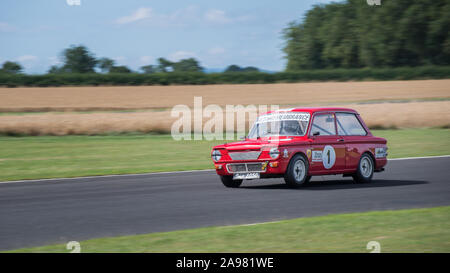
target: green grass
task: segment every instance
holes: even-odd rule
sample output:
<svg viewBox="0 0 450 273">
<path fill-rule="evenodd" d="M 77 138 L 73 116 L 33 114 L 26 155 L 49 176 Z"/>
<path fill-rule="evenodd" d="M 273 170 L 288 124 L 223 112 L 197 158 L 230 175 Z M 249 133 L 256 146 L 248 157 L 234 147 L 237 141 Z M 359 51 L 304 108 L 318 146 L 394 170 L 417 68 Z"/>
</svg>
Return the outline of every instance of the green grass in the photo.
<svg viewBox="0 0 450 273">
<path fill-rule="evenodd" d="M 390 158 L 412 157 L 423 156 L 450 155 L 450 129 L 402 129 L 400 130 L 372 130 L 372 133 L 377 136 L 383 137 L 387 139 L 389 148 L 388 153 Z"/>
<path fill-rule="evenodd" d="M 376 241 L 380 243 L 381 252 L 450 252 L 450 207 L 438 207 L 434 208 L 404 210 L 330 215 L 318 217 L 302 218 L 262 224 L 243 226 L 210 227 L 187 230 L 139 235 L 108 238 L 94 239 L 80 242 L 81 246 L 81 252 L 367 252 L 366 246 L 369 241 Z M 14 250 L 16 252 L 68 252 L 64 244 Z"/>
<path fill-rule="evenodd" d="M 131 135 L 101 136 L 65 136 L 13 137 L 0 137 L 0 181 L 28 179 L 67 177 L 98 175 L 121 174 L 170 171 L 207 169 L 214 168 L 209 155 L 213 146 L 225 141 L 175 141 L 168 135 Z M 409 129 L 407 130 L 373 130 L 374 134 L 388 139 L 389 157 L 393 158 L 398 157 L 444 155 L 450 154 L 450 129 Z"/>
<path fill-rule="evenodd" d="M 175 141 L 168 135 L 125 135 L 123 136 L 68 136 L 56 137 L 52 136 L 36 137 L 0 137 L 0 181 L 5 180 L 64 177 L 153 172 L 185 170 L 207 169 L 213 167 L 210 157 L 211 147 L 222 142 L 196 141 Z"/>
</svg>

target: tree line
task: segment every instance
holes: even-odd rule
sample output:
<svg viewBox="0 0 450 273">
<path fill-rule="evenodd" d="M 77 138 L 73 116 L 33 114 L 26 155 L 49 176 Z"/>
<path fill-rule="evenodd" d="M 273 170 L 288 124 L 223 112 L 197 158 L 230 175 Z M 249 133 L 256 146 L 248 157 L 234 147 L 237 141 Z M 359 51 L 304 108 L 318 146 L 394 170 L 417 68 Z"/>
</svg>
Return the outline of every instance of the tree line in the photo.
<svg viewBox="0 0 450 273">
<path fill-rule="evenodd" d="M 284 32 L 285 45 L 284 50 L 287 60 L 287 71 L 307 69 L 378 67 L 389 67 L 435 65 L 450 65 L 450 1 L 446 0 L 382 0 L 380 5 L 370 5 L 364 0 L 348 0 L 341 2 L 316 5 L 310 10 L 306 14 L 300 22 L 291 22 Z"/>
<path fill-rule="evenodd" d="M 339 81 L 388 80 L 436 79 L 450 78 L 450 66 L 423 66 L 419 67 L 379 68 L 347 69 L 340 68 L 336 69 L 318 69 L 272 73 L 256 72 L 234 73 L 219 73 L 185 72 L 153 73 L 149 74 L 137 73 L 65 73 L 34 75 L 0 73 L 0 86 L 10 87 L 25 86 L 45 87 L 50 86 L 94 86 L 101 85 L 106 86 L 113 85 L 117 86 L 134 85 L 192 85 L 215 84 L 252 84 L 308 82 L 309 81 Z"/>
<path fill-rule="evenodd" d="M 450 0 L 382 0 L 380 5 L 369 5 L 367 0 L 347 0 L 346 1 L 315 5 L 300 21 L 291 22 L 282 32 L 285 43 L 284 50 L 287 63 L 285 72 L 265 73 L 253 66 L 243 67 L 236 65 L 229 65 L 223 73 L 204 73 L 204 69 L 196 58 L 190 58 L 173 61 L 163 58 L 157 59 L 157 63 L 143 66 L 136 72 L 126 66 L 116 64 L 114 60 L 106 57 L 98 58 L 83 45 L 74 45 L 61 52 L 61 65 L 51 67 L 45 75 L 25 75 L 20 64 L 9 61 L 5 62 L 0 69 L 0 86 L 49 86 L 72 85 L 148 85 L 193 84 L 251 83 L 297 82 L 306 81 L 384 80 L 437 79 L 450 78 Z"/>
<path fill-rule="evenodd" d="M 113 59 L 105 57 L 97 59 L 93 53 L 88 50 L 88 48 L 82 45 L 73 45 L 61 52 L 61 57 L 62 65 L 59 66 L 55 65 L 51 66 L 47 73 L 50 74 L 77 73 L 96 73 L 96 67 L 103 73 L 138 73 L 123 65 L 117 65 Z M 158 58 L 156 65 L 147 65 L 140 67 L 140 73 L 146 74 L 176 72 L 203 72 L 204 68 L 200 66 L 199 61 L 193 58 L 182 59 L 176 62 L 168 60 L 164 58 Z M 19 63 L 8 61 L 3 63 L 0 73 L 18 74 L 22 72 L 23 68 Z M 257 72 L 260 70 L 255 67 L 241 67 L 237 65 L 230 65 L 223 72 Z"/>
</svg>

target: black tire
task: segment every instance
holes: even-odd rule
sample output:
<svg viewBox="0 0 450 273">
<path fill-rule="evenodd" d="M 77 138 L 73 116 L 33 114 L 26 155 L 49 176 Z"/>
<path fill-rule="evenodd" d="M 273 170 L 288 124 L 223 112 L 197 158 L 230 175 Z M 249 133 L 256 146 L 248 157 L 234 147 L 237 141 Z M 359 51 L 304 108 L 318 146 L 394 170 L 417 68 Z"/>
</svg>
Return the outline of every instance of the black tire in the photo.
<svg viewBox="0 0 450 273">
<path fill-rule="evenodd" d="M 311 180 L 312 176 L 308 175 L 305 180 L 304 184 L 309 184 L 310 182 L 310 178 Z"/>
<path fill-rule="evenodd" d="M 224 186 L 230 188 L 238 188 L 242 184 L 243 180 L 233 180 L 233 177 L 231 176 L 220 176 L 220 178 Z"/>
<path fill-rule="evenodd" d="M 311 177 L 311 176 L 308 175 L 309 165 L 308 161 L 306 159 L 303 155 L 297 154 L 291 160 L 288 166 L 284 175 L 284 179 L 286 184 L 290 187 L 294 188 L 299 187 L 306 185 L 309 181 Z M 303 174 L 299 177 L 300 174 L 298 174 L 299 168 L 296 169 L 296 165 L 297 163 L 301 165 L 302 163 L 304 167 Z"/>
<path fill-rule="evenodd" d="M 357 169 L 355 174 L 353 174 L 353 178 L 355 182 L 360 183 L 369 183 L 372 179 L 375 167 L 375 166 L 374 162 L 372 158 L 368 153 L 364 153 L 361 157 L 359 161 Z"/>
</svg>

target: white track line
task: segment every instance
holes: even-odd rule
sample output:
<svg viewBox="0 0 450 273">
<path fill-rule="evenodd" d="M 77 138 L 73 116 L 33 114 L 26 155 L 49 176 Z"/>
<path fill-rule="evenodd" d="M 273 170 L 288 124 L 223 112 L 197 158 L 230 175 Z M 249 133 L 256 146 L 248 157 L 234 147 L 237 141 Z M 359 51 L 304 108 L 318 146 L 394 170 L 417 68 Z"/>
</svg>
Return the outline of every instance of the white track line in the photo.
<svg viewBox="0 0 450 273">
<path fill-rule="evenodd" d="M 230 226 L 228 227 L 241 226 L 250 226 L 259 225 L 266 224 L 277 223 L 285 220 L 279 220 L 277 221 L 273 221 L 263 222 L 259 222 L 255 223 L 245 224 Z"/>
<path fill-rule="evenodd" d="M 190 173 L 203 172 L 214 171 L 214 169 L 206 169 L 204 170 L 191 170 L 185 171 L 163 172 L 142 173 L 138 174 L 128 174 L 106 175 L 90 176 L 86 176 L 67 178 L 53 178 L 43 179 L 25 180 L 7 181 L 1 182 L 0 180 L 0 185 L 3 184 L 19 183 L 34 182 L 58 182 L 61 180 L 78 180 L 96 178 L 120 177 L 137 176 L 155 175 L 166 174 Z M 450 155 L 444 155 L 440 156 L 436 156 L 414 157 L 398 158 L 392 159 L 388 159 L 388 161 L 406 160 L 419 159 L 445 158 L 450 157 Z"/>
</svg>

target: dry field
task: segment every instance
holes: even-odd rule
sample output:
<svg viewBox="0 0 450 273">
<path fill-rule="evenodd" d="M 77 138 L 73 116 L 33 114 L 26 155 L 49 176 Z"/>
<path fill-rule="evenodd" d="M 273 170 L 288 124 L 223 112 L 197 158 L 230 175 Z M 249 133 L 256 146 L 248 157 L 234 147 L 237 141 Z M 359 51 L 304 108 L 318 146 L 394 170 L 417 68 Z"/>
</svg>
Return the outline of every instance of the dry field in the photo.
<svg viewBox="0 0 450 273">
<path fill-rule="evenodd" d="M 182 104 L 193 106 L 193 96 L 203 96 L 203 104 L 217 104 L 221 105 L 232 104 L 269 104 L 290 105 L 295 104 L 302 105 L 340 103 L 348 103 L 366 101 L 417 99 L 450 98 L 450 79 L 440 80 L 352 82 L 296 83 L 228 85 L 150 86 L 98 87 L 59 87 L 37 88 L 0 88 L 0 112 L 55 111 L 109 110 L 126 109 L 144 109 L 169 108 L 174 105 Z"/>
<path fill-rule="evenodd" d="M 7 134 L 6 133 L 36 135 L 59 135 L 82 134 L 97 134 L 117 132 L 170 132 L 172 124 L 177 118 L 172 118 L 169 111 L 145 111 L 141 112 L 121 113 L 92 113 L 88 114 L 78 113 L 53 113 L 22 115 L 8 115 L 0 116 L 0 133 Z M 432 102 L 390 103 L 362 104 L 348 104 L 340 106 L 356 109 L 362 116 L 369 127 L 398 127 L 409 128 L 446 126 L 450 124 L 450 101 L 437 101 Z M 247 116 L 246 125 L 248 129 L 248 122 L 252 123 L 254 121 Z M 204 123 L 210 119 L 204 118 Z"/>
<path fill-rule="evenodd" d="M 372 127 L 429 127 L 448 126 L 450 122 L 450 80 L 426 80 L 418 81 L 311 83 L 250 85 L 173 86 L 125 87 L 73 87 L 51 88 L 0 88 L 0 112 L 19 112 L 40 111 L 46 113 L 9 113 L 0 115 L 0 133 L 8 134 L 55 135 L 80 134 L 99 134 L 113 132 L 169 132 L 174 118 L 170 117 L 170 108 L 177 104 L 193 105 L 193 96 L 203 96 L 203 106 L 210 104 L 257 104 L 278 104 L 284 106 L 313 106 L 330 105 L 353 108 L 360 112 L 367 124 Z M 118 109 L 139 109 L 143 111 L 127 112 L 100 112 L 80 113 L 75 111 L 117 110 Z"/>
</svg>

